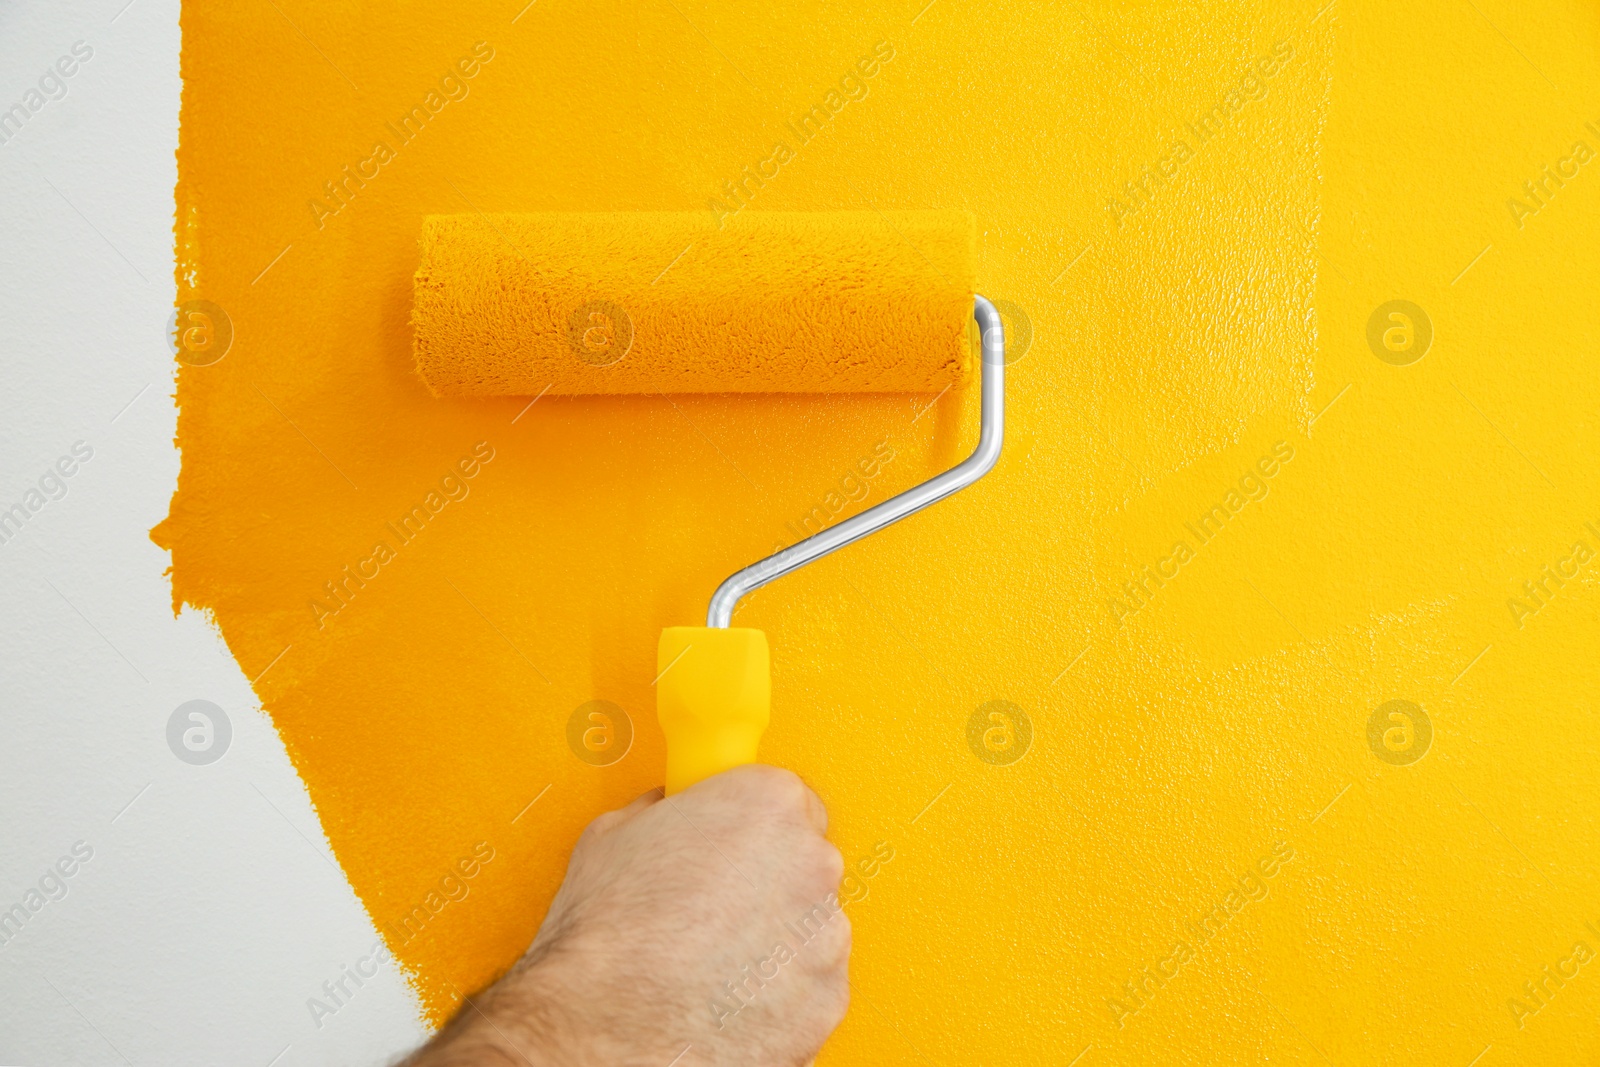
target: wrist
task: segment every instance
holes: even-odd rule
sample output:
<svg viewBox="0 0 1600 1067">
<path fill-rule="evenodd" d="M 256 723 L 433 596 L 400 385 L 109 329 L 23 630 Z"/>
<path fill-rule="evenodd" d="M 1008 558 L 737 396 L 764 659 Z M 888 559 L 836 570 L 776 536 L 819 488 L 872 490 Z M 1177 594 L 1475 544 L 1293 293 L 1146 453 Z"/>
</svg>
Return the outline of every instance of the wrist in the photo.
<svg viewBox="0 0 1600 1067">
<path fill-rule="evenodd" d="M 578 1045 L 577 1019 L 571 1009 L 572 988 L 561 960 L 548 954 L 536 960 L 525 960 L 490 991 L 464 1010 L 472 1012 L 481 1039 L 507 1057 L 507 1062 L 522 1067 L 583 1067 L 588 1062 Z"/>
<path fill-rule="evenodd" d="M 558 967 L 548 958 L 532 963 L 524 962 L 484 993 L 464 999 L 455 1021 L 410 1062 L 406 1067 L 587 1067 L 589 1061 L 574 1041 L 578 1032 L 567 1006 L 573 992 L 557 972 Z"/>
</svg>

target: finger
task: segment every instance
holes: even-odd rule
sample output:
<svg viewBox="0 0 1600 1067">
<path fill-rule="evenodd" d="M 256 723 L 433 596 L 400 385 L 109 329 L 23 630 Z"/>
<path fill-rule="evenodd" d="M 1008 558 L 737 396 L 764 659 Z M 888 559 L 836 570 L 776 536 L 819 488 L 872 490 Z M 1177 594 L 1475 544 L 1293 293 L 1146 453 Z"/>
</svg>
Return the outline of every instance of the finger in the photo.
<svg viewBox="0 0 1600 1067">
<path fill-rule="evenodd" d="M 664 790 L 659 786 L 644 793 L 622 808 L 618 809 L 612 813 L 614 823 L 620 823 L 628 821 L 638 814 L 660 802 L 664 796 Z"/>
<path fill-rule="evenodd" d="M 802 802 L 807 820 L 819 834 L 825 834 L 829 822 L 826 808 L 818 795 L 808 786 L 802 785 L 803 797 Z"/>
<path fill-rule="evenodd" d="M 626 824 L 661 800 L 665 792 L 658 787 L 643 794 L 622 808 L 603 813 L 593 819 L 584 834 L 605 835 Z"/>
</svg>

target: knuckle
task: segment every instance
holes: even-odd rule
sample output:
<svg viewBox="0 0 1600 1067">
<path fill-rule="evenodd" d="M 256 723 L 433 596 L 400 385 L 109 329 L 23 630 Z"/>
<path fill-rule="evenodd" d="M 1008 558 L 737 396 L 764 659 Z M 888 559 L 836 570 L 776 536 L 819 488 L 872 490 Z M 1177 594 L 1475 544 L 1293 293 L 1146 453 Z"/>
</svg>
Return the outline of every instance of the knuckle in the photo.
<svg viewBox="0 0 1600 1067">
<path fill-rule="evenodd" d="M 813 975 L 815 980 L 825 983 L 844 981 L 846 966 L 852 947 L 852 932 L 847 919 L 840 913 L 834 913 L 816 934 L 808 946 L 811 957 L 806 969 Z"/>
<path fill-rule="evenodd" d="M 842 879 L 845 866 L 842 854 L 838 848 L 824 840 L 821 844 L 815 866 L 825 876 L 830 887 L 837 887 Z"/>
<path fill-rule="evenodd" d="M 832 1003 L 832 1025 L 837 1026 L 847 1013 L 851 997 L 850 985 L 842 972 L 834 985 Z"/>
<path fill-rule="evenodd" d="M 835 928 L 830 932 L 829 946 L 833 951 L 835 963 L 841 963 L 847 959 L 853 946 L 853 931 L 849 918 L 841 911 L 834 919 L 830 925 Z"/>
<path fill-rule="evenodd" d="M 591 843 L 599 837 L 605 834 L 608 829 L 615 824 L 614 813 L 608 812 L 593 819 L 581 832 L 578 844 Z"/>
<path fill-rule="evenodd" d="M 793 853 L 792 870 L 801 890 L 814 895 L 822 895 L 839 890 L 844 870 L 844 860 L 838 848 L 823 838 L 815 836 L 807 841 L 803 839 Z"/>
<path fill-rule="evenodd" d="M 754 778 L 762 790 L 775 799 L 792 801 L 800 796 L 805 787 L 798 775 L 787 769 L 764 764 L 750 766 Z"/>
<path fill-rule="evenodd" d="M 805 810 L 805 817 L 818 832 L 825 832 L 829 822 L 828 812 L 825 805 L 819 796 L 808 787 L 803 786 L 804 791 L 803 802 Z"/>
<path fill-rule="evenodd" d="M 786 815 L 794 811 L 803 811 L 804 798 L 807 788 L 797 775 L 787 770 L 763 764 L 748 764 L 729 770 L 709 781 L 718 781 L 719 787 L 728 790 L 741 803 L 747 804 L 767 814 Z"/>
</svg>

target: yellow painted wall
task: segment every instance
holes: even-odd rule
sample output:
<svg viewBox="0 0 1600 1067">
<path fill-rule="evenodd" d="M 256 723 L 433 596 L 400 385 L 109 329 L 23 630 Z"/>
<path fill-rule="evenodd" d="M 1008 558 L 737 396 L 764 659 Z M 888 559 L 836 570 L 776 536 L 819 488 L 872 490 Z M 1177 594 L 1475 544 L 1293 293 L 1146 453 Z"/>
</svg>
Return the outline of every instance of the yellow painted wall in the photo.
<svg viewBox="0 0 1600 1067">
<path fill-rule="evenodd" d="M 847 861 L 889 842 L 895 859 L 852 886 L 854 1002 L 824 1064 L 1581 1063 L 1600 1057 L 1600 941 L 1595 640 L 1600 632 L 1596 242 L 1600 237 L 1600 11 L 1572 0 L 1213 5 L 721 2 L 337 5 L 186 3 L 178 224 L 180 301 L 210 300 L 234 327 L 226 357 L 179 373 L 181 477 L 171 516 L 152 536 L 173 551 L 174 600 L 210 610 L 289 748 L 346 873 L 438 1020 L 509 965 L 533 934 L 580 826 L 659 781 L 663 753 L 650 688 L 658 629 L 697 621 L 719 579 L 768 550 L 875 452 L 868 503 L 948 467 L 976 438 L 976 396 L 912 397 L 433 401 L 409 368 L 408 299 L 421 216 L 474 210 L 701 210 L 783 141 L 798 154 L 754 194 L 747 210 L 962 208 L 979 218 L 979 291 L 1005 303 L 1014 345 L 1009 440 L 999 467 L 974 490 L 755 595 L 739 615 L 773 640 L 775 714 L 764 752 L 818 788 Z M 596 698 L 625 708 L 637 736 L 619 763 L 588 766 L 566 744 L 572 712 Z M 459 901 L 429 894 L 476 847 L 482 862 Z M 386 526 L 436 491 L 437 513 L 405 544 Z M 824 131 L 802 146 L 785 121 L 834 103 Z M 378 570 L 340 603 L 324 590 L 348 565 Z M 409 140 L 389 125 L 432 105 Z M 390 925 L 432 905 L 418 936 Z"/>
</svg>

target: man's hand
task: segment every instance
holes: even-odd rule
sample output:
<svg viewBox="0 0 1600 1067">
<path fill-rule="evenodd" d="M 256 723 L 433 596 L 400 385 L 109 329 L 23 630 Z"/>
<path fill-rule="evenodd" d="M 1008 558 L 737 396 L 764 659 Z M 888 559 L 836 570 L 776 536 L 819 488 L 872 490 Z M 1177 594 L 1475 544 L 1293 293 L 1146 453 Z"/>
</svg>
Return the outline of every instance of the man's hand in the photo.
<svg viewBox="0 0 1600 1067">
<path fill-rule="evenodd" d="M 788 770 L 749 764 L 712 777 L 667 800 L 656 790 L 592 822 L 577 842 L 564 880 L 527 955 L 502 981 L 463 1010 L 459 1021 L 412 1061 L 414 1067 L 468 1067 L 472 1065 L 651 1067 L 786 1067 L 808 1063 L 842 1018 L 848 1001 L 847 963 L 851 930 L 836 898 L 843 867 L 840 853 L 823 838 L 827 818 L 819 798 Z"/>
</svg>

